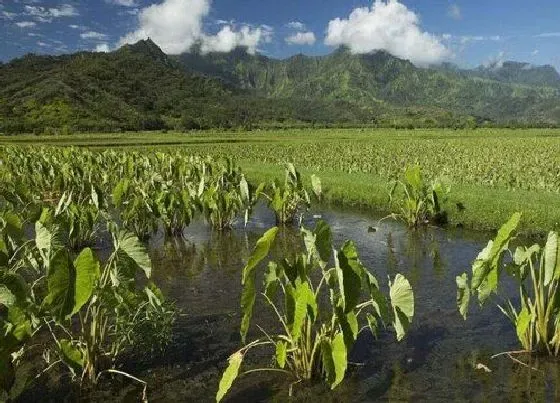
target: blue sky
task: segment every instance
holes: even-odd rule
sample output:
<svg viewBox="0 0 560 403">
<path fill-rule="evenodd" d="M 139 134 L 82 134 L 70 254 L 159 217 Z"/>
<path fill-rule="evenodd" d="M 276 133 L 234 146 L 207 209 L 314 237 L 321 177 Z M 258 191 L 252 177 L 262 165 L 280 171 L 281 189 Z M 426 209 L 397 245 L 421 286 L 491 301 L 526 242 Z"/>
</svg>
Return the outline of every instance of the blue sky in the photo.
<svg viewBox="0 0 560 403">
<path fill-rule="evenodd" d="M 539 64 L 551 64 L 560 70 L 560 0 L 536 0 L 532 3 L 518 0 L 385 0 L 370 1 L 350 0 L 157 0 L 98 0 L 94 1 L 0 0 L 0 60 L 6 61 L 30 52 L 59 54 L 83 50 L 112 50 L 123 44 L 149 36 L 168 53 L 177 53 L 187 50 L 194 43 L 200 42 L 206 51 L 227 51 L 238 45 L 248 46 L 250 50 L 281 58 L 297 53 L 325 54 L 342 44 L 348 45 L 355 53 L 363 53 L 381 48 L 422 66 L 447 60 L 466 67 L 504 60 L 516 60 Z"/>
</svg>

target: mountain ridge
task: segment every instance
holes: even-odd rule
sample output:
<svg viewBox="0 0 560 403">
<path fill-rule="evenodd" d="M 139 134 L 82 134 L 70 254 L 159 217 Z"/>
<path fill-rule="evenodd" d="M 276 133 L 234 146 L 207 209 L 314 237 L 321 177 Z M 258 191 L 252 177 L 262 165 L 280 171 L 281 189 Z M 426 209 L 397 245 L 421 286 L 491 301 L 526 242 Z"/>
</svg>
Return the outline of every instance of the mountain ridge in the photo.
<svg viewBox="0 0 560 403">
<path fill-rule="evenodd" d="M 195 48 L 188 54 L 168 56 L 149 38 L 109 53 L 85 52 L 59 56 L 28 55 L 0 65 L 0 132 L 8 133 L 71 130 L 85 131 L 93 130 L 196 129 L 218 127 L 322 126 L 463 127 L 483 124 L 551 126 L 560 124 L 560 75 L 550 66 L 532 66 L 525 63 L 507 62 L 493 68 L 466 70 L 443 65 L 436 68 L 419 68 L 386 52 L 355 55 L 341 47 L 328 55 L 320 56 L 295 55 L 281 60 L 258 54 L 252 55 L 241 47 L 228 53 L 203 54 Z"/>
</svg>

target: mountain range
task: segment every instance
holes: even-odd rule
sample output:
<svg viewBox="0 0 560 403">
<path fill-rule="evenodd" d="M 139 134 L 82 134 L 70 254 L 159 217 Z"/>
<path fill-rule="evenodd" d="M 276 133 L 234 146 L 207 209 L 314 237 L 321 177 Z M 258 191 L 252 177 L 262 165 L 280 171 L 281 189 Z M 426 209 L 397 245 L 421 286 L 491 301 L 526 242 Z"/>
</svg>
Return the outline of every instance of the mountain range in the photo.
<svg viewBox="0 0 560 403">
<path fill-rule="evenodd" d="M 246 49 L 240 48 L 228 53 L 203 53 L 197 48 L 179 56 L 168 56 L 150 39 L 107 53 L 83 52 L 59 56 L 28 55 L 0 65 L 0 133 L 37 132 L 228 128 L 239 127 L 349 126 L 411 127 L 459 127 L 483 125 L 560 126 L 560 75 L 553 67 L 514 62 L 504 62 L 468 70 L 448 63 L 428 68 L 421 68 L 382 51 L 356 56 L 343 46 L 327 56 L 306 56 L 301 54 L 282 60 L 247 53 Z"/>
</svg>

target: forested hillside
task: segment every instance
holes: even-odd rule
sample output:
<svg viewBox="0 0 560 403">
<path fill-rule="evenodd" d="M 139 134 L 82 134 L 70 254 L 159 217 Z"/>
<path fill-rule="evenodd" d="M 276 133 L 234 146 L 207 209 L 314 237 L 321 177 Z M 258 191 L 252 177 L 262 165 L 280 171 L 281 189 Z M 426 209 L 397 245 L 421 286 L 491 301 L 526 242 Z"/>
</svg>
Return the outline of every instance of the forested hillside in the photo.
<svg viewBox="0 0 560 403">
<path fill-rule="evenodd" d="M 110 53 L 83 52 L 64 56 L 28 56 L 0 65 L 0 133 L 133 130 L 231 128 L 305 126 L 460 127 L 482 125 L 513 125 L 554 126 L 560 122 L 560 78 L 552 67 L 534 67 L 523 64 L 507 63 L 492 69 L 463 70 L 446 67 L 423 69 L 383 52 L 364 55 L 353 55 L 343 48 L 323 57 L 295 56 L 285 60 L 277 60 L 258 55 L 249 55 L 242 47 L 229 53 L 202 54 L 195 49 L 189 53 L 174 57 L 166 56 L 152 40 L 145 40 Z"/>
</svg>

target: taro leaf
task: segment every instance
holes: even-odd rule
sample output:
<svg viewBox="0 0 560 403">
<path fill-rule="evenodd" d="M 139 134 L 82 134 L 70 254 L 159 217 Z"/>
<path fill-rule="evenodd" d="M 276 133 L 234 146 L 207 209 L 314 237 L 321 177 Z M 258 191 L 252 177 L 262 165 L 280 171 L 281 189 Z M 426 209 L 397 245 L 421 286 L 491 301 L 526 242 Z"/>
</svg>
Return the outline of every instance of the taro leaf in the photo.
<svg viewBox="0 0 560 403">
<path fill-rule="evenodd" d="M 113 190 L 112 197 L 113 204 L 116 206 L 120 205 L 123 197 L 126 192 L 128 188 L 129 183 L 127 179 L 123 179 L 117 184 Z"/>
<path fill-rule="evenodd" d="M 72 315 L 80 311 L 83 305 L 87 303 L 91 296 L 96 282 L 100 276 L 100 264 L 90 248 L 88 248 L 83 250 L 75 260 L 74 264 L 76 275 L 74 308 L 71 313 Z"/>
<path fill-rule="evenodd" d="M 22 342 L 32 334 L 31 323 L 25 311 L 22 309 L 20 309 L 16 304 L 9 309 L 8 314 L 8 320 L 13 326 L 11 330 L 11 334 L 18 342 Z"/>
<path fill-rule="evenodd" d="M 325 372 L 327 382 L 331 385 L 336 381 L 336 375 L 335 366 L 333 358 L 333 351 L 331 343 L 329 340 L 322 340 L 321 345 L 321 353 L 322 365 Z"/>
<path fill-rule="evenodd" d="M 44 262 L 48 263 L 50 258 L 52 238 L 52 234 L 39 220 L 35 224 L 35 232 L 36 234 L 35 239 L 36 245 Z"/>
<path fill-rule="evenodd" d="M 318 199 L 321 199 L 322 193 L 322 186 L 321 179 L 317 176 L 313 174 L 312 176 L 311 174 L 311 182 L 313 191 L 315 195 Z"/>
<path fill-rule="evenodd" d="M 234 381 L 237 377 L 239 372 L 240 367 L 244 357 L 241 352 L 236 352 L 229 357 L 229 364 L 223 374 L 219 384 L 219 388 L 216 397 L 216 401 L 220 402 L 231 387 Z"/>
<path fill-rule="evenodd" d="M 250 197 L 249 186 L 243 174 L 240 181 L 240 190 L 241 200 L 246 203 L 250 201 Z"/>
<path fill-rule="evenodd" d="M 367 288 L 369 289 L 374 308 L 377 314 L 383 322 L 389 322 L 390 320 L 388 301 L 385 295 L 382 294 L 379 288 L 378 281 L 371 273 L 366 270 L 364 270 L 365 275 L 364 278 L 367 284 Z"/>
<path fill-rule="evenodd" d="M 9 308 L 10 307 L 14 305 L 16 301 L 16 298 L 14 294 L 4 285 L 0 285 L 0 306 L 3 305 Z"/>
<path fill-rule="evenodd" d="M 556 232 L 550 232 L 548 236 L 546 244 L 544 250 L 544 285 L 548 286 L 554 278 L 556 269 L 557 262 L 558 244 L 558 236 Z"/>
<path fill-rule="evenodd" d="M 74 375 L 79 374 L 82 370 L 84 363 L 84 355 L 82 351 L 78 348 L 73 345 L 71 341 L 63 339 L 59 341 L 60 348 L 62 357 L 61 357 L 64 362 L 70 369 Z"/>
<path fill-rule="evenodd" d="M 498 232 L 497 236 L 494 240 L 489 256 L 493 261 L 493 265 L 496 265 L 498 263 L 499 255 L 507 246 L 512 238 L 519 225 L 521 217 L 521 213 L 516 213 L 512 215 L 509 221 L 502 226 Z"/>
<path fill-rule="evenodd" d="M 295 290 L 295 302 L 293 318 L 293 322 L 291 330 L 291 335 L 295 343 L 301 335 L 301 329 L 307 314 L 307 309 L 309 298 L 309 294 L 313 294 L 307 282 L 303 282 L 298 284 Z"/>
<path fill-rule="evenodd" d="M 344 378 L 347 367 L 347 351 L 343 335 L 338 333 L 332 341 L 331 345 L 332 347 L 332 358 L 334 365 L 334 381 L 330 382 L 331 389 L 337 388 L 335 387 L 340 384 Z"/>
<path fill-rule="evenodd" d="M 266 232 L 258 241 L 252 254 L 243 270 L 242 283 L 243 287 L 241 299 L 241 305 L 243 316 L 240 329 L 240 332 L 243 343 L 245 343 L 246 335 L 247 334 L 251 318 L 256 295 L 255 278 L 255 273 L 257 265 L 267 256 L 279 229 L 275 227 Z"/>
<path fill-rule="evenodd" d="M 344 337 L 344 341 L 346 346 L 349 351 L 352 347 L 357 338 L 359 327 L 358 321 L 355 313 L 352 311 L 345 313 L 339 308 L 338 308 L 336 313 L 341 327 L 342 329 L 342 333 Z"/>
<path fill-rule="evenodd" d="M 325 264 L 328 262 L 332 252 L 332 234 L 330 226 L 323 220 L 319 220 L 316 225 L 314 232 L 315 238 L 315 246 L 319 257 Z"/>
<path fill-rule="evenodd" d="M 456 276 L 457 292 L 457 306 L 460 313 L 466 321 L 469 306 L 470 296 L 470 289 L 468 283 L 468 277 L 466 272 L 461 276 Z"/>
<path fill-rule="evenodd" d="M 517 317 L 516 324 L 515 322 L 516 327 L 516 331 L 519 339 L 522 340 L 524 337 L 528 327 L 532 319 L 532 314 L 528 311 L 527 307 L 523 307 L 523 308 Z"/>
<path fill-rule="evenodd" d="M 343 246 L 341 250 L 338 254 L 338 259 L 339 267 L 342 272 L 344 300 L 343 308 L 346 313 L 351 312 L 357 305 L 361 297 L 362 273 L 365 271 L 358 258 L 356 247 L 354 243 L 348 240 Z"/>
<path fill-rule="evenodd" d="M 285 367 L 287 351 L 287 346 L 286 342 L 282 341 L 278 341 L 276 344 L 276 360 L 280 368 L 282 369 Z"/>
<path fill-rule="evenodd" d="M 9 307 L 17 303 L 22 303 L 25 301 L 27 293 L 27 286 L 25 281 L 20 275 L 12 273 L 6 273 L 4 274 L 0 274 L 0 305 L 4 305 Z"/>
<path fill-rule="evenodd" d="M 417 164 L 416 166 L 407 168 L 405 172 L 405 179 L 408 184 L 415 190 L 419 190 L 422 186 L 422 177 L 420 168 Z"/>
<path fill-rule="evenodd" d="M 69 256 L 67 250 L 59 250 L 51 260 L 49 266 L 49 272 L 47 276 L 47 281 L 48 293 L 45 298 L 45 302 L 49 307 L 54 316 L 60 321 L 64 319 L 73 312 L 75 301 L 75 293 L 76 273 Z"/>
<path fill-rule="evenodd" d="M 126 231 L 121 231 L 118 235 L 118 253 L 119 257 L 132 260 L 131 261 L 139 268 L 143 270 L 147 278 L 151 277 L 152 264 L 146 249 L 136 236 Z"/>
<path fill-rule="evenodd" d="M 397 335 L 397 340 L 399 341 L 403 339 L 410 324 L 411 319 L 414 315 L 414 296 L 413 291 L 407 279 L 400 274 L 397 274 L 393 283 L 390 283 L 390 298 L 394 313 L 394 324 Z"/>
<path fill-rule="evenodd" d="M 275 262 L 269 262 L 267 271 L 264 278 L 265 294 L 271 300 L 275 298 L 277 292 L 278 286 L 278 278 L 277 273 L 278 267 Z"/>
</svg>

